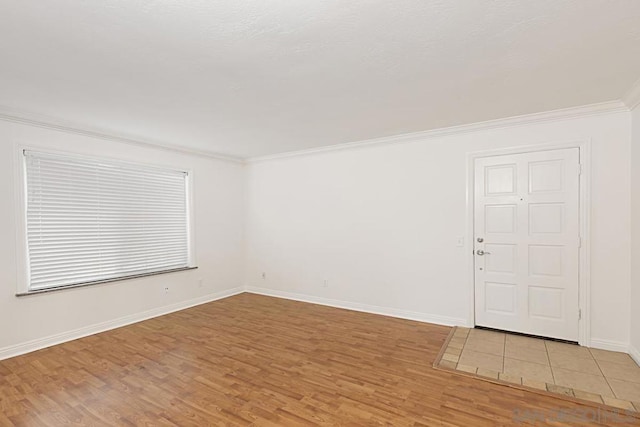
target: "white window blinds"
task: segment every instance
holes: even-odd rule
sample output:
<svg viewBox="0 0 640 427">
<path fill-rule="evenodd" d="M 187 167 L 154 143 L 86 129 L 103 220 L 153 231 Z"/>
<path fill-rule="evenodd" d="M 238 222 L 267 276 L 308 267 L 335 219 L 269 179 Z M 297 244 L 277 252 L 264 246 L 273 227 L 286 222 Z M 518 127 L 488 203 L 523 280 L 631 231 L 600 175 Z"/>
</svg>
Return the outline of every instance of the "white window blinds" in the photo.
<svg viewBox="0 0 640 427">
<path fill-rule="evenodd" d="M 79 158 L 25 150 L 26 176 L 26 217 L 30 291 L 112 280 L 120 278 L 189 267 L 187 172 L 159 169 L 107 160 Z"/>
</svg>

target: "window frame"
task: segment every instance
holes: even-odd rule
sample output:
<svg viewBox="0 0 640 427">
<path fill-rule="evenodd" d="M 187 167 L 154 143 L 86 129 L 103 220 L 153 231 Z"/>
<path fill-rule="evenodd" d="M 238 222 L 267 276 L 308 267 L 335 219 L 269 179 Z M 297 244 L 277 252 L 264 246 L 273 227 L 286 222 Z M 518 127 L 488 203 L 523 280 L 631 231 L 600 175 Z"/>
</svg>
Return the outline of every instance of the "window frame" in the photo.
<svg viewBox="0 0 640 427">
<path fill-rule="evenodd" d="M 14 151 L 15 155 L 13 164 L 15 181 L 14 186 L 14 202 L 16 218 L 16 257 L 17 277 L 15 295 L 19 297 L 29 295 L 49 293 L 62 290 L 78 288 L 142 278 L 147 277 L 197 269 L 196 260 L 194 198 L 194 176 L 192 168 L 179 167 L 175 164 L 169 165 L 161 163 L 136 162 L 106 154 L 101 151 L 94 154 L 75 151 L 70 151 L 35 145 L 14 143 Z M 153 272 L 144 273 L 80 283 L 39 289 L 30 289 L 30 272 L 27 227 L 27 176 L 25 151 L 32 151 L 46 154 L 62 156 L 90 161 L 103 161 L 135 166 L 176 171 L 185 173 L 186 214 L 187 230 L 187 266 L 183 267 Z"/>
</svg>

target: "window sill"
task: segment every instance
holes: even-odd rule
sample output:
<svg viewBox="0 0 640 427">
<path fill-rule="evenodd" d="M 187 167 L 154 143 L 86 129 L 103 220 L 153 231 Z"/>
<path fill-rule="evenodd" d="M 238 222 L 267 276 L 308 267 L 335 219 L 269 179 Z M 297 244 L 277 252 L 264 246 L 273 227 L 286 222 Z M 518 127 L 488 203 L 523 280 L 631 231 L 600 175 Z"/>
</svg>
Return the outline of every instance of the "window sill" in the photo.
<svg viewBox="0 0 640 427">
<path fill-rule="evenodd" d="M 15 293 L 17 297 L 21 297 L 39 294 L 54 292 L 69 289 L 84 287 L 107 283 L 108 283 L 152 276 L 183 271 L 194 270 L 198 268 L 196 265 L 192 267 L 186 267 L 168 270 L 139 274 L 127 276 L 81 283 L 34 290 L 19 293 Z"/>
</svg>

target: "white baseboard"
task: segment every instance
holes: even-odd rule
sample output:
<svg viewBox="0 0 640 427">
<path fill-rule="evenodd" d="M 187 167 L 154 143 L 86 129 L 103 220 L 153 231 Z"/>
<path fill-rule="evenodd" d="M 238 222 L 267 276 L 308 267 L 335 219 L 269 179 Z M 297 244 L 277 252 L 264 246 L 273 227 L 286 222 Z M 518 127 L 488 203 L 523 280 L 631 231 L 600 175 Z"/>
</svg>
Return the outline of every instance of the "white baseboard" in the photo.
<svg viewBox="0 0 640 427">
<path fill-rule="evenodd" d="M 629 354 L 635 361 L 639 366 L 640 364 L 640 350 L 638 350 L 635 346 L 631 345 L 629 347 Z"/>
<path fill-rule="evenodd" d="M 230 289 L 162 307 L 96 324 L 70 331 L 46 337 L 11 346 L 0 348 L 0 360 L 9 358 L 65 342 L 135 323 L 145 320 L 206 303 L 236 295 L 244 292 L 243 286 Z"/>
<path fill-rule="evenodd" d="M 629 352 L 629 343 L 607 340 L 591 338 L 590 343 L 590 347 L 605 350 L 620 352 L 626 353 Z"/>
<path fill-rule="evenodd" d="M 466 326 L 467 320 L 463 318 L 457 318 L 410 311 L 392 308 L 338 300 L 329 299 L 321 297 L 307 295 L 250 286 L 246 286 L 246 292 L 268 296 L 298 301 L 363 312 L 411 320 L 448 326 Z"/>
<path fill-rule="evenodd" d="M 108 321 L 66 332 L 6 347 L 0 349 L 0 360 L 6 359 L 62 343 L 142 321 L 199 305 L 233 296 L 245 292 L 286 299 L 375 314 L 411 320 L 448 326 L 467 326 L 467 319 L 437 315 L 339 300 L 256 287 L 248 286 L 246 287 L 237 287 L 185 301 Z M 640 365 L 640 350 L 627 343 L 600 339 L 591 339 L 590 345 L 594 348 L 627 353 Z"/>
</svg>

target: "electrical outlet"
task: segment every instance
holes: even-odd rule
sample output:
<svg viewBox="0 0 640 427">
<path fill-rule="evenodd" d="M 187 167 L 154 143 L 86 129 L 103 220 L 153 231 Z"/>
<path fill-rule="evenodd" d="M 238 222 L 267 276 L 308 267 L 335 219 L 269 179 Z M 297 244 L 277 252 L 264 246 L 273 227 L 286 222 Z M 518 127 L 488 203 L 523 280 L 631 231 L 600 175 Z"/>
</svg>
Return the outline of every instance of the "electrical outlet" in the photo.
<svg viewBox="0 0 640 427">
<path fill-rule="evenodd" d="M 262 279 L 262 280 L 266 280 L 266 273 L 264 272 L 263 271 L 261 275 Z"/>
<path fill-rule="evenodd" d="M 326 279 L 324 279 L 322 285 L 322 287 L 326 287 L 324 288 L 328 287 L 328 280 Z"/>
<path fill-rule="evenodd" d="M 164 289 L 164 293 L 166 294 L 169 293 L 169 287 L 165 287 Z"/>
</svg>

